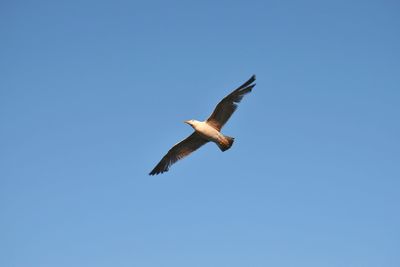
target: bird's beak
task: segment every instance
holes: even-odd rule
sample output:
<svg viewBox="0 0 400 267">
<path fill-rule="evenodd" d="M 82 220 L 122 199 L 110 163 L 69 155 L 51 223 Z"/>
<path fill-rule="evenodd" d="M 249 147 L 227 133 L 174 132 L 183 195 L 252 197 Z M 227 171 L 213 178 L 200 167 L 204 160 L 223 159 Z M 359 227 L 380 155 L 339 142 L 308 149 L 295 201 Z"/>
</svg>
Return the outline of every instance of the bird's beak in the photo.
<svg viewBox="0 0 400 267">
<path fill-rule="evenodd" d="M 190 125 L 190 124 L 188 120 L 186 121 L 183 122 Z"/>
</svg>

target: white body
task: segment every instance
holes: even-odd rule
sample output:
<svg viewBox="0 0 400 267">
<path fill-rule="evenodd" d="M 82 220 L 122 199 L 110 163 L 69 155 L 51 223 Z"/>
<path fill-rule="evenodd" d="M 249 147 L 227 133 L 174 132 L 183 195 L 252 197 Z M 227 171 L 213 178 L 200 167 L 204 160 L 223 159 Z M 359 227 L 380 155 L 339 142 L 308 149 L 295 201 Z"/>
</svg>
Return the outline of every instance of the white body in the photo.
<svg viewBox="0 0 400 267">
<path fill-rule="evenodd" d="M 223 152 L 231 147 L 233 142 L 233 138 L 231 137 L 225 136 L 219 131 L 213 127 L 211 126 L 205 121 L 190 120 L 184 122 L 192 126 L 196 132 L 200 134 L 203 138 L 209 141 L 213 142 L 218 145 L 218 146 Z"/>
<path fill-rule="evenodd" d="M 206 139 L 213 142 L 218 143 L 225 140 L 224 136 L 217 130 L 211 126 L 209 125 L 204 121 L 196 121 L 192 120 L 190 124 L 194 129 L 194 130 L 200 134 Z"/>
</svg>

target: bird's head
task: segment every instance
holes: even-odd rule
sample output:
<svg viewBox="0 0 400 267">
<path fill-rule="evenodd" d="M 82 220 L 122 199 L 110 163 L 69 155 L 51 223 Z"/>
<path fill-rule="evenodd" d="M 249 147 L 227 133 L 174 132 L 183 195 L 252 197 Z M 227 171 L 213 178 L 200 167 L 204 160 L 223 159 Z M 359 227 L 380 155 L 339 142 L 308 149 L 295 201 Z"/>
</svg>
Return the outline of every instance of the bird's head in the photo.
<svg viewBox="0 0 400 267">
<path fill-rule="evenodd" d="M 187 120 L 183 122 L 193 127 L 195 126 L 196 122 L 196 120 Z"/>
</svg>

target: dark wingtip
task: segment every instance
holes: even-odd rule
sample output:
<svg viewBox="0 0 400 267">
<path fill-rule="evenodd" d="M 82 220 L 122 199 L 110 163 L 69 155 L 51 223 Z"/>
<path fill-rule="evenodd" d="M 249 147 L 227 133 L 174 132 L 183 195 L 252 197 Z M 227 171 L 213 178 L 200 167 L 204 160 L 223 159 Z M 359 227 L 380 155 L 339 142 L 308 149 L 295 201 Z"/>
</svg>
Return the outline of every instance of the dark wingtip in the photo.
<svg viewBox="0 0 400 267">
<path fill-rule="evenodd" d="M 149 173 L 149 176 L 153 176 L 158 175 L 162 172 L 153 172 Z"/>
<path fill-rule="evenodd" d="M 151 176 L 152 176 L 156 175 L 160 173 L 158 170 L 157 171 L 155 167 L 149 174 Z"/>
<path fill-rule="evenodd" d="M 239 87 L 236 89 L 234 90 L 239 90 L 247 87 L 253 83 L 256 79 L 256 75 L 252 75 L 249 80 L 248 80 Z"/>
<path fill-rule="evenodd" d="M 256 85 L 256 83 L 255 83 L 251 85 L 246 88 L 247 89 L 248 89 L 250 93 L 252 90 Z"/>
<path fill-rule="evenodd" d="M 152 170 L 149 174 L 151 176 L 158 175 L 168 171 L 168 169 L 166 170 L 154 170 L 156 169 Z"/>
<path fill-rule="evenodd" d="M 254 82 L 256 80 L 256 76 L 254 73 L 250 78 L 246 83 L 246 84 L 250 84 Z"/>
</svg>

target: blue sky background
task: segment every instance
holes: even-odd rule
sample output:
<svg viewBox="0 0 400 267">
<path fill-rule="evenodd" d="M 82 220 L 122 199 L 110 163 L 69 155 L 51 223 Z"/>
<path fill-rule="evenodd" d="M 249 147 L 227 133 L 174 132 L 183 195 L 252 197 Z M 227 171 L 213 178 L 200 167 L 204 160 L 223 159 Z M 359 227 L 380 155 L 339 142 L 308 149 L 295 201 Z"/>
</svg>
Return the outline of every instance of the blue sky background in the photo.
<svg viewBox="0 0 400 267">
<path fill-rule="evenodd" d="M 0 6 L 0 217 L 0 265 L 13 267 L 146 266 L 276 266 L 316 267 L 325 266 L 400 267 L 400 141 L 399 109 L 400 93 L 400 3 L 394 0 L 368 1 L 1 1 Z M 181 122 L 187 119 L 205 119 L 220 99 L 255 73 L 258 86 L 242 102 L 238 110 L 224 129 L 224 133 L 237 138 L 231 150 L 222 154 L 215 145 L 209 144 L 174 166 L 164 175 L 149 177 L 148 173 L 172 145 L 191 133 L 191 128 Z"/>
</svg>

